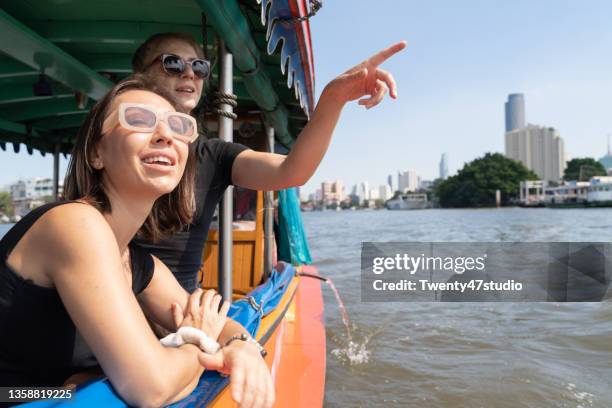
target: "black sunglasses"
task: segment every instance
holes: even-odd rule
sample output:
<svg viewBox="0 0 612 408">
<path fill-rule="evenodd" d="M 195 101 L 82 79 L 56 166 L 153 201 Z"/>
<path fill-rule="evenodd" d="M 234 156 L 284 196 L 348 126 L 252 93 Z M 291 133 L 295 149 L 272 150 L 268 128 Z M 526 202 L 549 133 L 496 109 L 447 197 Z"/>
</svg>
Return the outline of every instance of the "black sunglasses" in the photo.
<svg viewBox="0 0 612 408">
<path fill-rule="evenodd" d="M 195 75 L 200 79 L 206 80 L 210 77 L 211 69 L 209 60 L 199 59 L 198 58 L 186 61 L 174 54 L 163 54 L 159 57 L 162 63 L 162 67 L 167 74 L 172 75 L 181 75 L 185 70 L 186 64 L 190 64 Z M 149 66 L 153 65 L 158 59 L 157 57 Z"/>
</svg>

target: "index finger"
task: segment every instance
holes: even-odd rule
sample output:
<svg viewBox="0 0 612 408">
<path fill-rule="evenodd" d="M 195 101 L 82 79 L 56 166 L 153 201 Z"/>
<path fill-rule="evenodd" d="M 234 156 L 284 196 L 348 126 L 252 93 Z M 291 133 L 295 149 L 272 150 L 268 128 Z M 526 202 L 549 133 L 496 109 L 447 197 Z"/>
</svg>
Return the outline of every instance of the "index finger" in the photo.
<svg viewBox="0 0 612 408">
<path fill-rule="evenodd" d="M 407 44 L 406 41 L 401 41 L 397 43 L 388 47 L 369 58 L 370 62 L 375 65 L 379 65 L 392 56 L 405 48 Z"/>
</svg>

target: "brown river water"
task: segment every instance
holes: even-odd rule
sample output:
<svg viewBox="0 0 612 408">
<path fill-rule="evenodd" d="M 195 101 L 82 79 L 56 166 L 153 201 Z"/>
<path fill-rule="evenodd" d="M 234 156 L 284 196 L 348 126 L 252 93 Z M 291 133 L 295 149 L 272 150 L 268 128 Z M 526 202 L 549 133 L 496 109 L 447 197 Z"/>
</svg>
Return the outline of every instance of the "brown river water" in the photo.
<svg viewBox="0 0 612 408">
<path fill-rule="evenodd" d="M 349 344 L 342 318 L 332 291 L 324 287 L 325 312 L 328 347 L 325 407 L 372 407 L 376 406 L 473 408 L 482 407 L 612 407 L 612 302 L 590 303 L 361 303 L 360 268 L 361 241 L 429 241 L 486 242 L 609 241 L 612 236 L 612 209 L 531 209 L 509 208 L 473 210 L 363 211 L 322 212 L 304 213 L 304 222 L 314 263 L 321 274 L 332 279 L 342 297 L 351 320 L 353 344 Z"/>
</svg>

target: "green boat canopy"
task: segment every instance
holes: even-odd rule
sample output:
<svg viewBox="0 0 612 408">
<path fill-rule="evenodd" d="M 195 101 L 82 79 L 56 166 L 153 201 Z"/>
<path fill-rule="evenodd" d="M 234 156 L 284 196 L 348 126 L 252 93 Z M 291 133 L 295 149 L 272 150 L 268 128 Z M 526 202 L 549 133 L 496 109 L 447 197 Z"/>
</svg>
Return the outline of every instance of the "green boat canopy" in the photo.
<svg viewBox="0 0 612 408">
<path fill-rule="evenodd" d="M 311 11 L 305 0 L 177 0 L 171 1 L 151 0 L 141 1 L 103 0 L 32 0 L 24 1 L 0 0 L 0 146 L 4 151 L 11 143 L 16 153 L 24 144 L 29 153 L 38 150 L 43 154 L 58 151 L 69 154 L 76 134 L 88 110 L 118 81 L 131 73 L 131 56 L 140 44 L 153 34 L 164 32 L 188 32 L 206 47 L 206 56 L 213 61 L 213 76 L 205 86 L 205 96 L 215 91 L 218 79 L 217 38 L 221 38 L 234 56 L 234 91 L 239 105 L 234 110 L 238 117 L 234 132 L 263 131 L 263 123 L 274 126 L 276 140 L 289 149 L 311 114 L 314 104 L 314 70 L 308 16 Z M 204 112 L 205 118 L 215 119 L 213 113 Z"/>
</svg>

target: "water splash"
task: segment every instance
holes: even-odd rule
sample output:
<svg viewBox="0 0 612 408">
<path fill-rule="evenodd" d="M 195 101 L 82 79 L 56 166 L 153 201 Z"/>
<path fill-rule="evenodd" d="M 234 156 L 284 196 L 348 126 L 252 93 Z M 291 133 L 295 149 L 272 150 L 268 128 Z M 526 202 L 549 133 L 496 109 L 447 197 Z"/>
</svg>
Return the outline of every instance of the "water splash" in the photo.
<svg viewBox="0 0 612 408">
<path fill-rule="evenodd" d="M 329 286 L 332 290 L 334 294 L 341 312 L 343 323 L 345 327 L 346 331 L 347 337 L 349 344 L 353 343 L 351 334 L 349 317 L 343 302 L 337 289 L 331 280 L 328 277 L 325 281 Z"/>
<path fill-rule="evenodd" d="M 299 275 L 318 279 L 328 284 L 333 292 L 339 307 L 346 333 L 346 342 L 332 335 L 332 339 L 342 347 L 331 350 L 331 354 L 342 362 L 346 362 L 351 365 L 359 365 L 368 363 L 371 355 L 371 351 L 367 349 L 368 344 L 374 335 L 382 331 L 383 325 L 368 335 L 364 336 L 360 340 L 356 340 L 352 332 L 348 313 L 337 288 L 329 278 L 325 278 L 319 275 L 301 272 Z M 354 326 L 353 330 L 358 327 Z"/>
<path fill-rule="evenodd" d="M 343 362 L 353 365 L 360 365 L 369 363 L 372 350 L 368 350 L 368 344 L 373 337 L 382 331 L 384 326 L 381 326 L 371 333 L 358 340 L 356 334 L 358 326 L 351 326 L 347 310 L 336 287 L 330 279 L 324 280 L 332 290 L 334 294 L 341 312 L 342 319 L 346 332 L 346 343 L 342 345 L 343 341 L 335 336 L 334 341 L 342 346 L 332 350 L 331 354 Z"/>
<path fill-rule="evenodd" d="M 384 326 L 381 326 L 373 332 L 364 336 L 359 341 L 355 338 L 359 336 L 354 336 L 350 340 L 340 347 L 332 350 L 331 354 L 342 362 L 347 363 L 352 366 L 366 364 L 370 361 L 372 351 L 367 348 L 372 338 L 383 330 Z M 340 344 L 344 343 L 339 339 L 335 337 L 333 339 L 336 343 Z M 358 327 L 354 327 L 354 332 L 357 332 Z"/>
<path fill-rule="evenodd" d="M 368 363 L 370 358 L 371 352 L 366 347 L 368 342 L 358 343 L 353 341 L 349 341 L 345 347 L 333 349 L 331 352 L 332 355 L 337 358 L 342 362 L 346 362 L 351 365 L 359 365 Z"/>
</svg>

